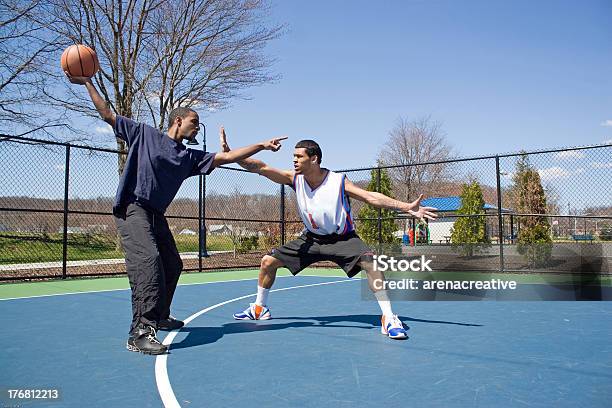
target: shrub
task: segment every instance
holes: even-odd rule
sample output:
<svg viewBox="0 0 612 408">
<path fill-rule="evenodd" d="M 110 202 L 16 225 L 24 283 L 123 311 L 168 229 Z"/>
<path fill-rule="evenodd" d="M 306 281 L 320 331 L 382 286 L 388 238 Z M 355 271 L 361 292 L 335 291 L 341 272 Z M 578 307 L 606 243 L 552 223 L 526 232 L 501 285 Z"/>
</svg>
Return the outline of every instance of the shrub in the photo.
<svg viewBox="0 0 612 408">
<path fill-rule="evenodd" d="M 486 232 L 486 221 L 485 217 L 475 216 L 457 218 L 451 231 L 451 241 L 453 248 L 458 250 L 464 256 L 470 257 L 479 252 L 491 244 Z M 467 215 L 484 214 L 484 200 L 481 187 L 477 181 L 473 181 L 469 184 L 462 185 L 461 202 L 461 206 L 457 212 L 460 215 Z"/>
<path fill-rule="evenodd" d="M 601 229 L 599 233 L 599 236 L 600 240 L 605 241 L 612 241 L 612 224 L 604 224 Z"/>
<path fill-rule="evenodd" d="M 258 248 L 258 238 L 255 234 L 254 236 L 245 236 L 239 237 L 237 242 L 236 251 L 240 253 L 245 253 L 254 250 Z"/>
</svg>

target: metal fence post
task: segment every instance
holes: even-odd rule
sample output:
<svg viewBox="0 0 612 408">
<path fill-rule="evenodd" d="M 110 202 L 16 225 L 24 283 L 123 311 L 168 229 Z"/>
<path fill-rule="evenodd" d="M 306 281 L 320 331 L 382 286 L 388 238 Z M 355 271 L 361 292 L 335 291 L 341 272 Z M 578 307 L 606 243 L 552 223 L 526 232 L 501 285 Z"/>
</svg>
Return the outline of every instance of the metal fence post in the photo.
<svg viewBox="0 0 612 408">
<path fill-rule="evenodd" d="M 202 249 L 204 245 L 203 242 L 203 233 L 205 236 L 205 230 L 203 230 L 203 193 L 203 175 L 199 175 L 199 183 L 198 190 L 199 194 L 198 199 L 198 271 L 202 272 L 203 263 L 202 262 L 202 257 L 203 253 Z"/>
<path fill-rule="evenodd" d="M 285 236 L 286 232 L 285 227 L 286 222 L 285 215 L 285 185 L 281 183 L 280 194 L 281 194 L 280 201 L 280 229 L 281 241 L 281 245 L 285 245 Z"/>
<path fill-rule="evenodd" d="M 499 156 L 495 156 L 496 170 L 496 174 L 497 196 L 498 218 L 498 235 L 500 254 L 500 271 L 503 272 L 504 270 L 503 233 L 502 196 L 500 176 L 500 169 Z"/>
<path fill-rule="evenodd" d="M 199 183 L 198 218 L 198 271 L 202 273 L 203 267 L 203 258 L 209 256 L 206 249 L 207 243 L 205 219 L 206 219 L 206 176 L 201 174 L 199 177 Z M 203 145 L 202 150 L 206 153 L 206 128 L 204 124 L 202 124 Z"/>
<path fill-rule="evenodd" d="M 377 212 L 377 220 L 378 236 L 378 240 L 379 248 L 382 244 L 382 209 L 378 207 Z M 381 168 L 379 167 L 378 166 L 377 171 L 376 190 L 377 192 L 381 192 Z"/>
<path fill-rule="evenodd" d="M 200 258 L 204 257 L 205 258 L 210 256 L 207 251 L 207 230 L 205 222 L 206 220 L 206 177 L 207 176 L 203 175 L 201 181 L 201 187 L 200 194 L 202 195 L 201 206 L 201 216 L 199 217 L 201 220 L 200 229 L 201 233 L 200 234 L 201 238 L 200 247 Z"/>
<path fill-rule="evenodd" d="M 67 248 L 68 244 L 67 240 L 68 226 L 68 216 L 69 206 L 68 202 L 69 186 L 69 182 L 70 154 L 70 145 L 66 145 L 65 150 L 65 179 L 64 188 L 63 223 L 63 240 L 62 244 L 63 248 L 62 259 L 62 279 L 66 279 L 67 275 Z"/>
</svg>

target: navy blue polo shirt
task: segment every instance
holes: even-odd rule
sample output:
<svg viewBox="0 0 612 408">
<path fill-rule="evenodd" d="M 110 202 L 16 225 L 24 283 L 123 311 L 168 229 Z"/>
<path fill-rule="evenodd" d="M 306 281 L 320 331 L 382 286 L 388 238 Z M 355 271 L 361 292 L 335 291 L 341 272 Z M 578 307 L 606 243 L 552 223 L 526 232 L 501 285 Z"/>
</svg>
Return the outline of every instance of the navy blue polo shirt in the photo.
<svg viewBox="0 0 612 408">
<path fill-rule="evenodd" d="M 113 214 L 121 214 L 130 203 L 137 202 L 150 209 L 163 214 L 177 193 L 183 181 L 190 176 L 208 174 L 213 170 L 212 166 L 215 154 L 187 148 L 182 144 L 172 139 L 166 134 L 153 127 L 134 121 L 128 118 L 117 115 L 114 130 L 116 136 L 126 142 L 129 150 L 123 173 L 121 176 L 113 208 Z"/>
</svg>

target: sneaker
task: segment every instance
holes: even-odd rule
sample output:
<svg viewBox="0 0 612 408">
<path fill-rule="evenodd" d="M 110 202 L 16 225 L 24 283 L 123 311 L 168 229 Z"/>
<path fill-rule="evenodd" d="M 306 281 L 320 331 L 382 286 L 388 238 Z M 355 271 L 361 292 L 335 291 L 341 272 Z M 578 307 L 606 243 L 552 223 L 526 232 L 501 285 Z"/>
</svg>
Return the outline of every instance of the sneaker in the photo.
<svg viewBox="0 0 612 408">
<path fill-rule="evenodd" d="M 270 310 L 266 306 L 258 305 L 252 302 L 249 307 L 244 311 L 233 315 L 234 319 L 239 320 L 267 320 L 271 318 Z"/>
<path fill-rule="evenodd" d="M 392 339 L 407 339 L 407 332 L 397 315 L 393 315 L 392 318 L 388 322 L 383 314 L 381 321 L 381 334 L 385 335 Z"/>
<path fill-rule="evenodd" d="M 129 351 L 138 352 L 155 355 L 164 354 L 168 351 L 167 346 L 163 345 L 156 337 L 156 332 L 154 328 L 149 326 L 144 327 L 137 327 L 130 335 L 127 342 L 126 347 Z"/>
<path fill-rule="evenodd" d="M 158 330 L 166 331 L 170 331 L 182 328 L 184 326 L 184 322 L 176 319 L 172 316 L 170 316 L 166 319 L 163 319 L 159 321 L 158 326 Z"/>
</svg>

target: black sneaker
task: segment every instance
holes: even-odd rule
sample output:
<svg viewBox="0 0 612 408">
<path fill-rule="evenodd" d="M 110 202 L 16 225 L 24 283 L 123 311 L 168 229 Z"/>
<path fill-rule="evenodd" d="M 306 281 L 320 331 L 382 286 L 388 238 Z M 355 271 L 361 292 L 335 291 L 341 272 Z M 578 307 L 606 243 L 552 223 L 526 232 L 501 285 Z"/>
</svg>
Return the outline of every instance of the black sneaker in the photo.
<svg viewBox="0 0 612 408">
<path fill-rule="evenodd" d="M 158 329 L 161 330 L 166 331 L 170 331 L 182 328 L 184 326 L 184 322 L 176 319 L 172 316 L 170 316 L 166 319 L 163 319 L 159 321 L 158 325 Z"/>
<path fill-rule="evenodd" d="M 138 327 L 131 333 L 126 344 L 126 348 L 130 351 L 154 355 L 165 354 L 168 350 L 167 346 L 163 345 L 156 337 L 156 330 L 152 327 L 149 326 L 145 327 Z"/>
</svg>

